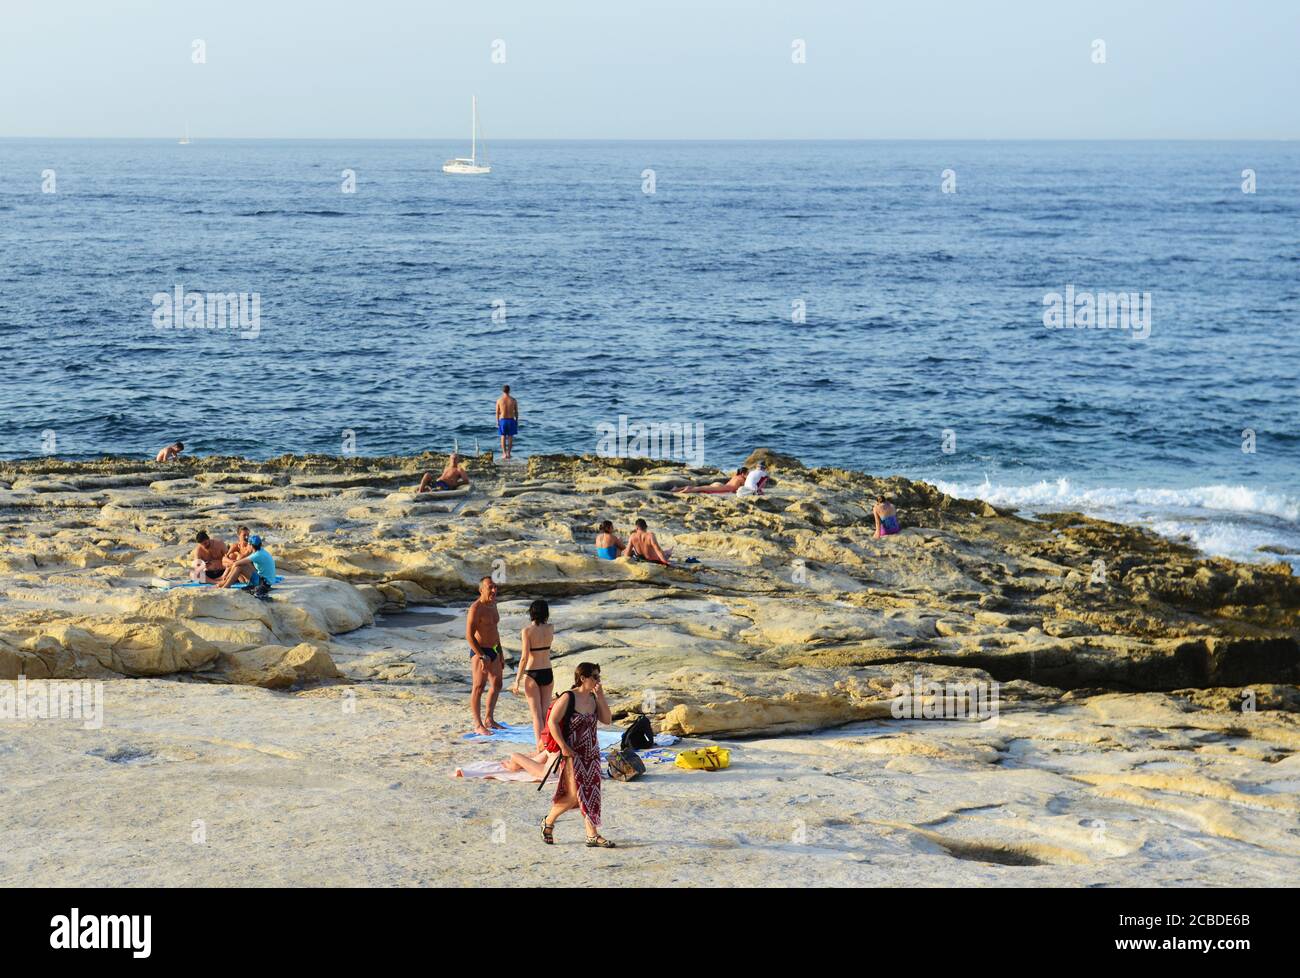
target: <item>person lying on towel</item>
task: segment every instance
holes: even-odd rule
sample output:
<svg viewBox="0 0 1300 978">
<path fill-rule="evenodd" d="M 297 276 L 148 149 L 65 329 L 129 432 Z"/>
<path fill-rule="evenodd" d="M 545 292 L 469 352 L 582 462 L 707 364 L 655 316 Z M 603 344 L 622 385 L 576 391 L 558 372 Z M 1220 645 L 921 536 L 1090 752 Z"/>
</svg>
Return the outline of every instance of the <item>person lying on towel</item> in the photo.
<svg viewBox="0 0 1300 978">
<path fill-rule="evenodd" d="M 533 782 L 540 782 L 551 767 L 556 755 L 539 750 L 531 754 L 513 753 L 506 759 L 496 762 L 485 762 L 465 768 L 455 768 L 455 777 L 492 777 L 498 773 L 526 773 Z"/>
<path fill-rule="evenodd" d="M 717 483 L 701 486 L 685 486 L 677 488 L 675 492 L 685 494 L 699 493 L 714 494 L 728 494 L 737 492 L 746 481 L 749 470 L 742 465 L 730 479 L 723 483 Z"/>
</svg>

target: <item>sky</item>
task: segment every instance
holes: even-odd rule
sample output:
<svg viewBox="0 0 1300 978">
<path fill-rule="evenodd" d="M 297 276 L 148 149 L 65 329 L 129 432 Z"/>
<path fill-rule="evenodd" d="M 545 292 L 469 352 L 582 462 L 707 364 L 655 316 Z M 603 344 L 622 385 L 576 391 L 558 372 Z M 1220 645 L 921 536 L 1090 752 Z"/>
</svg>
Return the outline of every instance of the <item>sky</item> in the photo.
<svg viewBox="0 0 1300 978">
<path fill-rule="evenodd" d="M 1300 135 L 1300 2 L 1296 0 L 916 0 L 652 0 L 500 0 L 466 3 L 441 0 L 2 0 L 0 27 L 0 137 L 175 137 L 188 124 L 197 138 L 457 138 L 467 134 L 469 96 L 478 94 L 485 133 L 493 139 L 1293 139 Z M 1094 62 L 1097 40 L 1105 42 L 1105 63 Z M 803 41 L 806 61 L 795 62 L 795 41 Z M 204 61 L 195 62 L 195 41 L 203 42 Z"/>
</svg>

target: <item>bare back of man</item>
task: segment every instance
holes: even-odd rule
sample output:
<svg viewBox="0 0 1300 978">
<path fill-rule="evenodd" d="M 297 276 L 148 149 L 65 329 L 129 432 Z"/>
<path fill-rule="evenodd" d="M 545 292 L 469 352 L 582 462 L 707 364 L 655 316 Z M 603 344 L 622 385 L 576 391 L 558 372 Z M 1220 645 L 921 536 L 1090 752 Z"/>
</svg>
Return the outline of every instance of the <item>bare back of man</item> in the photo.
<svg viewBox="0 0 1300 978">
<path fill-rule="evenodd" d="M 501 396 L 497 399 L 495 412 L 503 459 L 509 459 L 512 453 L 513 441 L 518 429 L 518 402 L 510 393 L 509 385 L 505 385 Z"/>
<path fill-rule="evenodd" d="M 654 534 L 647 530 L 636 529 L 630 536 L 625 551 L 626 556 L 636 556 L 647 561 L 668 565 L 671 551 L 667 553 L 661 548 Z"/>
</svg>

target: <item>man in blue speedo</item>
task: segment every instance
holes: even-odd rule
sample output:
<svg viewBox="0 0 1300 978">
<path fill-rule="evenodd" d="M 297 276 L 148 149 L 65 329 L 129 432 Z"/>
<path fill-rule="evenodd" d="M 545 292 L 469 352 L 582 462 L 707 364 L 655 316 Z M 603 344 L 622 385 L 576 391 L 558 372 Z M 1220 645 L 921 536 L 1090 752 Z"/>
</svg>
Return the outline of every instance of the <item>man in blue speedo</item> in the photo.
<svg viewBox="0 0 1300 978">
<path fill-rule="evenodd" d="M 268 590 L 275 583 L 276 569 L 273 557 L 264 547 L 260 536 L 254 535 L 248 539 L 253 551 L 248 556 L 234 562 L 228 567 L 225 574 L 217 585 L 221 588 L 228 588 L 237 575 L 236 569 L 242 565 L 251 566 L 252 574 L 249 584 L 250 589 Z"/>
<path fill-rule="evenodd" d="M 514 438 L 518 430 L 518 402 L 510 393 L 510 385 L 504 385 L 502 394 L 496 403 L 496 415 L 503 459 L 510 460 L 512 451 Z"/>
</svg>

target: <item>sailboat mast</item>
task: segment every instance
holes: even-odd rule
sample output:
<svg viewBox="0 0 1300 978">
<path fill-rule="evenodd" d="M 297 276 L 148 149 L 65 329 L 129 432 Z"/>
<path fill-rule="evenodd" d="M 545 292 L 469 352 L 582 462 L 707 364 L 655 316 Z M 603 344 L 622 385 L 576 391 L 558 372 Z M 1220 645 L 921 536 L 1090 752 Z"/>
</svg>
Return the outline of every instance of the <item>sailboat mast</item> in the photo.
<svg viewBox="0 0 1300 978">
<path fill-rule="evenodd" d="M 477 130 L 476 111 L 476 96 L 472 96 L 472 143 L 471 160 L 476 161 L 476 134 Z"/>
</svg>

